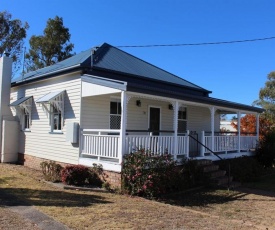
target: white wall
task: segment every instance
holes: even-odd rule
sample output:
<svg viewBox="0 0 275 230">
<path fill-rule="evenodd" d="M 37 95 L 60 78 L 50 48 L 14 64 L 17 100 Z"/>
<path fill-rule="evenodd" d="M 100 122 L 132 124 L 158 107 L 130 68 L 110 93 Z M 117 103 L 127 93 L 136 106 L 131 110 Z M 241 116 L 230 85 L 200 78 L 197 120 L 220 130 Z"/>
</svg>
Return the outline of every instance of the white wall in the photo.
<svg viewBox="0 0 275 230">
<path fill-rule="evenodd" d="M 68 163 L 77 164 L 78 162 L 79 150 L 78 145 L 73 145 L 66 141 L 66 124 L 71 121 L 78 122 L 80 121 L 80 111 L 81 85 L 80 74 L 74 73 L 76 74 L 65 75 L 60 77 L 26 85 L 15 87 L 12 88 L 11 101 L 12 102 L 22 97 L 29 96 L 33 96 L 34 100 L 32 108 L 32 123 L 30 127 L 30 132 L 22 131 L 20 132 L 19 143 L 20 143 L 19 152 L 38 157 Z M 51 130 L 49 119 L 49 115 L 43 108 L 41 105 L 34 102 L 49 92 L 66 90 L 64 105 L 64 121 L 63 134 L 53 134 L 49 133 Z"/>
<path fill-rule="evenodd" d="M 169 102 L 160 101 L 142 98 L 138 98 L 132 97 L 129 101 L 127 105 L 128 109 L 127 118 L 127 130 L 148 130 L 148 115 L 149 107 L 152 106 L 159 107 L 161 110 L 161 130 L 169 130 L 173 131 L 173 115 L 174 111 L 168 109 Z M 109 125 L 110 103 L 111 98 L 115 96 L 119 98 L 121 94 L 108 94 L 110 95 L 105 95 L 88 97 L 82 98 L 82 118 L 81 127 L 89 129 L 109 129 Z M 203 131 L 211 131 L 211 117 L 209 108 L 205 107 L 192 106 L 188 105 L 187 108 L 187 129 L 191 131 L 195 131 L 199 132 Z M 219 132 L 219 116 L 217 113 L 215 116 L 215 130 Z M 141 107 L 136 107 L 136 100 L 141 100 Z"/>
</svg>

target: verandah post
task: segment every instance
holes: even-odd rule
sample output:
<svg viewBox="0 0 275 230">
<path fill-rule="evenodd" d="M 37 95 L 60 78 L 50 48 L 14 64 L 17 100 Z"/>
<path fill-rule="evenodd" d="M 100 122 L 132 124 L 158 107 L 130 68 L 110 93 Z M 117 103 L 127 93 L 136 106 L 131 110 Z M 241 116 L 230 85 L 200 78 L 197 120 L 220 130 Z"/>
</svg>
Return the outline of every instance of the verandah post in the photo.
<svg viewBox="0 0 275 230">
<path fill-rule="evenodd" d="M 126 125 L 127 107 L 127 96 L 125 91 L 122 91 L 121 94 L 121 119 L 120 136 L 120 146 L 118 156 L 119 160 L 119 164 L 121 164 L 123 159 L 123 156 L 125 152 L 125 141 Z"/>
<path fill-rule="evenodd" d="M 237 123 L 238 128 L 237 126 L 238 130 L 238 151 L 240 154 L 241 150 L 241 135 L 240 137 L 241 131 L 240 129 L 241 125 L 240 127 L 240 122 L 241 114 L 239 110 L 237 114 L 238 122 L 237 120 L 238 125 Z"/>
<path fill-rule="evenodd" d="M 205 131 L 202 131 L 201 134 L 201 142 L 204 146 L 201 146 L 200 151 L 200 156 L 204 156 L 205 152 L 205 147 L 204 148 L 205 145 Z"/>
<path fill-rule="evenodd" d="M 178 115 L 179 105 L 178 101 L 176 101 L 173 103 L 174 111 L 174 124 L 173 122 L 174 126 L 173 128 L 174 130 L 174 150 L 173 152 L 174 156 L 174 160 L 177 160 L 178 148 Z"/>
<path fill-rule="evenodd" d="M 214 151 L 215 141 L 215 109 L 216 111 L 215 107 L 211 107 L 210 109 L 211 113 L 211 150 Z M 211 155 L 213 155 L 212 152 Z"/>
<path fill-rule="evenodd" d="M 189 157 L 189 145 L 190 137 L 189 136 L 190 132 L 191 131 L 187 130 L 187 134 L 185 135 L 187 135 L 186 146 L 186 155 L 188 159 Z"/>
</svg>

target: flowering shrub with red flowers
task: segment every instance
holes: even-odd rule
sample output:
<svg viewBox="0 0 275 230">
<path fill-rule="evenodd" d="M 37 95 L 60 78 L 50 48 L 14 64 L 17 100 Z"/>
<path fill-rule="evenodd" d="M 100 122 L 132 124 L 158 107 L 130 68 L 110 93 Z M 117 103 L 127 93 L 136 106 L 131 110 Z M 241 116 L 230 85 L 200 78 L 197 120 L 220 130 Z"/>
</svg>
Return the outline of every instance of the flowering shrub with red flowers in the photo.
<svg viewBox="0 0 275 230">
<path fill-rule="evenodd" d="M 122 190 L 128 194 L 141 196 L 148 197 L 152 198 L 168 192 L 175 188 L 179 171 L 176 166 L 176 161 L 173 160 L 173 156 L 169 154 L 155 155 L 148 151 L 142 149 L 135 152 L 125 155 L 123 160 L 122 167 Z"/>
<path fill-rule="evenodd" d="M 102 181 L 100 178 L 101 173 L 102 175 L 103 169 L 102 171 L 102 166 L 97 166 L 95 163 L 92 168 L 87 167 L 82 165 L 69 165 L 62 169 L 61 174 L 61 179 L 64 184 L 73 185 L 91 185 L 100 186 L 102 185 Z"/>
</svg>

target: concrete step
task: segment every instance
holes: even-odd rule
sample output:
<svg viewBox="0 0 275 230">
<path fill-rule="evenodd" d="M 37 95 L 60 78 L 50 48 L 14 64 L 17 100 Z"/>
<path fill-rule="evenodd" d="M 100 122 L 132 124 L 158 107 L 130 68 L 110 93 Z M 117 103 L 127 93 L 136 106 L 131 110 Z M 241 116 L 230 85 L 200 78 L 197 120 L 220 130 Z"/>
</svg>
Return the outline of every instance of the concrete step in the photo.
<svg viewBox="0 0 275 230">
<path fill-rule="evenodd" d="M 226 172 L 227 171 L 222 170 L 219 170 L 215 171 L 208 173 L 210 174 L 210 178 L 214 179 L 215 178 L 219 178 L 225 176 Z"/>
<path fill-rule="evenodd" d="M 203 168 L 203 172 L 206 173 L 216 171 L 219 169 L 219 165 L 218 165 L 211 164 L 202 166 Z"/>
<path fill-rule="evenodd" d="M 228 185 L 228 179 L 230 184 L 231 184 L 233 178 L 232 177 L 228 178 L 228 176 L 223 176 L 221 177 L 213 178 L 212 181 L 212 183 L 219 186 L 223 186 L 224 184 L 224 186 Z"/>
<path fill-rule="evenodd" d="M 198 166 L 202 166 L 211 165 L 214 163 L 210 160 L 205 159 L 201 160 L 197 160 L 197 162 Z"/>
</svg>

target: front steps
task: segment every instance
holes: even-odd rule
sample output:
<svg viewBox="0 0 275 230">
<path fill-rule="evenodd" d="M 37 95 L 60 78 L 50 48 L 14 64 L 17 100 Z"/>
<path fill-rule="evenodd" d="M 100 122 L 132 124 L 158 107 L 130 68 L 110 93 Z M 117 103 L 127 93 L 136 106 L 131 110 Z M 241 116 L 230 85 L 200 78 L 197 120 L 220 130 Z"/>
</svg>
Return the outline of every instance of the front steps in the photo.
<svg viewBox="0 0 275 230">
<path fill-rule="evenodd" d="M 198 160 L 198 164 L 202 169 L 202 171 L 209 180 L 209 186 L 225 186 L 230 187 L 233 178 L 231 176 L 230 178 L 226 175 L 226 171 L 224 170 L 219 169 L 219 165 L 214 164 L 211 160 L 207 160 L 203 159 L 205 160 Z"/>
</svg>

